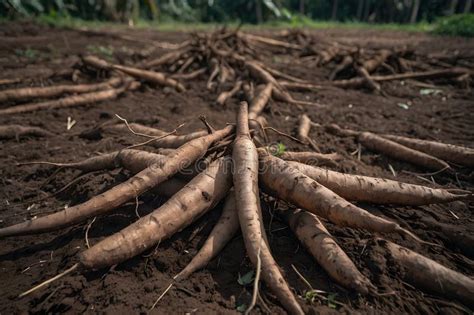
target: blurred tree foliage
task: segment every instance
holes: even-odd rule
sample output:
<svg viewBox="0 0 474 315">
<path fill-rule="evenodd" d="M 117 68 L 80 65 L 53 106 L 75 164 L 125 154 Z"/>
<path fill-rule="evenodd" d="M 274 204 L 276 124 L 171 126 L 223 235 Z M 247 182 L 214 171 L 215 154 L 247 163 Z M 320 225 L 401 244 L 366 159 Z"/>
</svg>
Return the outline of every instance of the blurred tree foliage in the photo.
<svg viewBox="0 0 474 315">
<path fill-rule="evenodd" d="M 140 18 L 154 20 L 175 20 L 187 22 L 227 22 L 260 23 L 271 20 L 299 21 L 308 18 L 317 20 L 358 21 L 372 23 L 413 23 L 421 21 L 432 22 L 436 17 L 453 15 L 459 13 L 468 13 L 472 11 L 472 0 L 322 0 L 0 0 L 0 16 L 9 17 L 45 15 L 53 17 L 59 16 L 80 18 L 88 20 L 106 20 L 132 23 Z"/>
</svg>

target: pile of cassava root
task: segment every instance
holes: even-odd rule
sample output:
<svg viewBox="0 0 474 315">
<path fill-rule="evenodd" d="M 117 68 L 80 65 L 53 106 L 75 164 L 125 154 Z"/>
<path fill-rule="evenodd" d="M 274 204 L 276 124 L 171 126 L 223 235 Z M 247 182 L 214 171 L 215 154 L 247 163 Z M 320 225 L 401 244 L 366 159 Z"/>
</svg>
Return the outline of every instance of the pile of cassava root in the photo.
<svg viewBox="0 0 474 315">
<path fill-rule="evenodd" d="M 147 60 L 128 66 L 113 63 L 92 55 L 84 55 L 68 74 L 74 82 L 84 81 L 88 83 L 70 85 L 61 85 L 41 87 L 25 87 L 0 90 L 0 116 L 86 105 L 114 99 L 126 91 L 133 91 L 140 87 L 141 83 L 172 88 L 179 92 L 184 92 L 186 88 L 183 82 L 199 78 L 200 76 L 207 75 L 207 89 L 221 91 L 215 101 L 222 106 L 232 97 L 241 92 L 252 98 L 257 83 L 273 84 L 267 93 L 277 100 L 300 106 L 321 106 L 320 104 L 303 100 L 295 100 L 287 90 L 294 88 L 306 88 L 313 89 L 317 86 L 274 69 L 260 61 L 254 41 L 270 41 L 270 46 L 275 44 L 272 40 L 264 37 L 253 36 L 237 31 L 228 31 L 224 29 L 210 34 L 193 34 L 192 38 L 157 59 Z M 97 83 L 89 83 L 92 79 L 99 77 L 107 79 Z M 26 82 L 28 78 L 21 78 L 20 82 Z M 16 79 L 5 83 L 18 83 Z M 278 81 L 276 77 L 290 81 Z"/>
<path fill-rule="evenodd" d="M 334 86 L 342 88 L 365 88 L 376 91 L 381 92 L 381 83 L 390 81 L 407 80 L 412 84 L 423 87 L 434 87 L 419 81 L 428 80 L 453 83 L 467 89 L 471 84 L 474 73 L 473 56 L 462 56 L 457 53 L 451 54 L 439 54 L 419 55 L 412 49 L 405 47 L 397 49 L 369 49 L 342 43 L 332 42 L 319 38 L 315 38 L 303 31 L 298 30 L 284 31 L 279 36 L 288 43 L 289 47 L 297 51 L 301 61 L 313 67 L 329 67 L 331 71 L 328 77 Z"/>
<path fill-rule="evenodd" d="M 62 273 L 21 294 L 25 296 L 70 273 L 113 266 L 140 254 L 185 228 L 219 204 L 224 205 L 220 218 L 200 250 L 186 267 L 174 277 L 172 285 L 187 278 L 195 271 L 206 266 L 241 231 L 249 258 L 257 270 L 252 299 L 247 314 L 256 304 L 261 279 L 289 313 L 302 314 L 305 306 L 301 298 L 293 294 L 270 250 L 262 219 L 261 200 L 280 200 L 290 205 L 285 209 L 275 209 L 281 220 L 285 221 L 311 255 L 337 284 L 361 294 L 382 297 L 390 293 L 380 291 L 356 266 L 325 227 L 326 222 L 350 229 L 362 229 L 374 234 L 372 241 L 382 245 L 387 254 L 404 269 L 403 280 L 418 288 L 450 298 L 469 307 L 474 306 L 474 283 L 472 279 L 408 249 L 381 238 L 385 234 L 394 233 L 428 247 L 437 245 L 421 239 L 395 222 L 372 214 L 350 202 L 408 206 L 418 206 L 457 201 L 473 201 L 473 193 L 467 190 L 434 188 L 367 176 L 346 174 L 326 169 L 327 165 L 336 165 L 343 157 L 336 153 L 322 154 L 317 142 L 309 137 L 310 128 L 322 128 L 329 133 L 342 137 L 352 137 L 369 149 L 438 172 L 453 172 L 454 167 L 474 167 L 474 150 L 467 148 L 431 141 L 345 129 L 336 125 L 320 125 L 301 114 L 296 138 L 291 138 L 312 148 L 311 152 L 293 152 L 269 145 L 266 131 L 280 132 L 268 126 L 261 113 L 270 101 L 284 102 L 297 106 L 326 106 L 310 100 L 297 100 L 290 94 L 290 90 L 309 91 L 325 88 L 367 87 L 374 90 L 380 90 L 379 82 L 402 79 L 453 79 L 469 84 L 472 73 L 468 64 L 449 66 L 448 60 L 440 61 L 433 57 L 421 63 L 408 62 L 413 54 L 408 49 L 392 52 L 383 50 L 366 52 L 341 45 L 311 42 L 304 34 L 296 32 L 283 34 L 285 41 L 223 29 L 213 33 L 193 34 L 192 38 L 156 59 L 144 60 L 134 64 L 122 65 L 90 55 L 82 57 L 80 61 L 68 74 L 76 84 L 39 87 L 26 87 L 0 90 L 0 116 L 91 104 L 116 98 L 124 92 L 131 92 L 146 84 L 186 93 L 186 81 L 205 77 L 207 89 L 216 93 L 216 106 L 224 106 L 232 98 L 248 100 L 240 104 L 235 123 L 217 131 L 202 118 L 207 129 L 183 135 L 151 128 L 142 124 L 112 121 L 82 133 L 81 137 L 94 137 L 96 132 L 111 133 L 131 133 L 148 139 L 141 144 L 73 163 L 35 162 L 89 173 L 123 168 L 133 175 L 128 180 L 84 203 L 15 225 L 0 228 L 0 238 L 43 233 L 82 223 L 97 216 L 105 215 L 144 194 L 151 194 L 169 198 L 162 206 L 115 234 L 107 237 L 80 253 L 75 264 Z M 329 81 L 316 84 L 289 75 L 271 67 L 263 61 L 262 52 L 279 50 L 300 54 L 301 60 L 314 60 L 316 66 L 336 64 Z M 50 137 L 51 133 L 41 128 L 16 125 L 0 125 L 0 139 L 17 138 L 25 136 Z M 416 72 L 407 71 L 433 62 L 446 68 Z M 154 153 L 136 149 L 143 144 L 155 147 Z M 398 72 L 384 77 L 371 74 L 387 72 Z M 97 78 L 102 78 L 101 82 L 91 82 Z"/>
<path fill-rule="evenodd" d="M 304 314 L 303 307 L 291 290 L 271 253 L 262 219 L 261 194 L 283 201 L 294 206 L 277 212 L 315 259 L 338 284 L 366 295 L 381 295 L 377 288 L 356 267 L 325 228 L 324 222 L 328 221 L 340 227 L 363 229 L 376 234 L 396 233 L 426 246 L 436 246 L 421 239 L 395 222 L 382 218 L 354 205 L 350 201 L 361 201 L 378 204 L 425 205 L 472 199 L 474 195 L 469 191 L 437 189 L 379 178 L 345 174 L 295 161 L 291 152 L 287 152 L 286 160 L 274 155 L 268 147 L 255 144 L 253 140 L 261 131 L 250 127 L 251 117 L 257 118 L 262 110 L 253 102 L 249 110 L 246 102 L 241 102 L 235 123 L 216 131 L 204 120 L 208 133 L 198 132 L 183 136 L 168 134 L 141 125 L 125 123 L 125 128 L 169 148 L 160 154 L 134 149 L 127 149 L 68 164 L 48 163 L 65 168 L 72 168 L 87 172 L 123 168 L 134 174 L 128 180 L 85 202 L 45 216 L 0 229 L 1 238 L 48 232 L 83 222 L 91 218 L 106 214 L 145 193 L 150 193 L 170 197 L 162 206 L 115 234 L 105 238 L 79 254 L 77 263 L 61 274 L 20 295 L 24 296 L 70 273 L 112 266 L 138 255 L 181 230 L 221 202 L 224 204 L 221 216 L 203 246 L 187 266 L 174 277 L 174 282 L 182 281 L 195 271 L 206 266 L 240 230 L 248 255 L 257 270 L 253 298 L 248 312 L 255 306 L 260 278 L 290 314 Z M 407 270 L 404 280 L 419 288 L 426 288 L 470 306 L 474 305 L 474 280 L 408 249 L 384 240 L 386 252 L 399 264 Z M 103 127 L 120 131 L 119 124 Z M 207 167 L 195 167 L 202 160 Z"/>
<path fill-rule="evenodd" d="M 469 57 L 440 55 L 418 56 L 412 51 L 406 48 L 395 50 L 382 49 L 369 51 L 339 43 L 329 43 L 313 38 L 301 31 L 284 32 L 282 40 L 249 34 L 236 30 L 226 30 L 225 28 L 211 33 L 193 33 L 192 38 L 179 45 L 169 45 L 170 51 L 157 58 L 150 58 L 127 65 L 116 64 L 90 55 L 82 56 L 72 69 L 64 69 L 57 73 L 50 73 L 49 77 L 69 77 L 74 82 L 81 82 L 81 84 L 38 87 L 25 87 L 0 90 L 0 116 L 16 114 L 35 111 L 86 105 L 114 99 L 125 92 L 138 89 L 141 83 L 172 88 L 179 92 L 186 92 L 186 81 L 195 80 L 204 76 L 207 80 L 207 88 L 211 91 L 218 92 L 216 103 L 222 106 L 231 98 L 244 93 L 248 101 L 252 99 L 258 84 L 272 84 L 267 93 L 274 100 L 284 102 L 298 106 L 327 106 L 314 101 L 294 99 L 289 90 L 313 92 L 319 89 L 350 88 L 367 88 L 381 92 L 381 83 L 396 80 L 406 80 L 417 86 L 434 87 L 419 80 L 455 82 L 469 89 L 474 73 L 474 64 Z M 299 55 L 294 62 L 303 62 L 309 66 L 313 63 L 315 67 L 328 65 L 333 67 L 328 81 L 315 84 L 273 68 L 264 61 L 265 54 L 276 55 L 281 52 Z M 22 82 L 29 82 L 32 78 L 14 78 L 0 81 L 0 86 Z M 89 83 L 98 77 L 107 79 L 97 83 Z"/>
</svg>

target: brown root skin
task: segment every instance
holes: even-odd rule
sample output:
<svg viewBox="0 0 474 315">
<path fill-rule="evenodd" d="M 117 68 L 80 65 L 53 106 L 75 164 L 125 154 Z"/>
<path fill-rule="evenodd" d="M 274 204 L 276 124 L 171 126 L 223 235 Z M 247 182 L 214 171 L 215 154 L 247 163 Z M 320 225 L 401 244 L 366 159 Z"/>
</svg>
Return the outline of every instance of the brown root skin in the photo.
<svg viewBox="0 0 474 315">
<path fill-rule="evenodd" d="M 337 162 L 342 160 L 344 158 L 337 153 L 332 153 L 326 154 L 314 152 L 298 152 L 286 151 L 281 154 L 277 156 L 284 160 L 298 162 L 311 165 L 324 165 L 337 166 L 338 164 Z"/>
<path fill-rule="evenodd" d="M 51 98 L 68 93 L 88 93 L 102 90 L 119 86 L 122 82 L 122 79 L 118 77 L 114 77 L 107 81 L 101 83 L 73 85 L 60 85 L 44 87 L 19 88 L 0 91 L 0 103 L 13 101 L 15 102 L 38 98 Z"/>
<path fill-rule="evenodd" d="M 366 82 L 365 78 L 364 78 L 359 77 L 350 79 L 342 80 L 338 80 L 332 81 L 332 85 L 337 87 L 345 89 L 350 88 L 357 88 L 364 87 L 366 83 Z M 371 78 L 374 79 L 374 77 Z"/>
<path fill-rule="evenodd" d="M 449 165 L 444 161 L 433 156 L 407 147 L 369 132 L 363 132 L 358 137 L 358 141 L 364 146 L 370 150 L 382 153 L 395 159 L 408 162 L 416 165 L 425 168 L 435 171 L 439 171 L 451 169 Z"/>
<path fill-rule="evenodd" d="M 330 74 L 329 76 L 329 80 L 332 81 L 334 80 L 339 73 L 343 71 L 350 66 L 353 62 L 354 61 L 352 56 L 350 55 L 346 55 L 343 59 L 333 70 Z"/>
<path fill-rule="evenodd" d="M 117 264 L 135 256 L 186 227 L 206 212 L 214 207 L 228 192 L 231 186 L 230 158 L 220 158 L 214 162 L 201 174 L 195 178 L 158 209 L 117 233 L 106 238 L 80 254 L 80 262 L 86 269 L 96 269 Z"/>
<path fill-rule="evenodd" d="M 158 148 L 177 148 L 186 143 L 194 139 L 205 136 L 209 133 L 203 130 L 194 132 L 184 135 L 169 135 L 163 138 L 150 142 L 150 146 L 151 145 Z M 135 132 L 150 136 L 161 137 L 169 133 L 164 131 L 154 128 L 146 126 L 136 123 L 129 123 L 130 128 Z M 131 132 L 125 124 L 116 124 L 102 127 L 101 129 L 105 131 L 112 132 L 116 132 L 133 134 Z"/>
<path fill-rule="evenodd" d="M 317 63 L 317 65 L 324 65 L 328 63 L 335 58 L 340 50 L 340 47 L 337 45 L 332 45 L 334 46 L 330 46 L 325 50 L 320 51 L 318 55 L 319 55 L 319 59 Z"/>
<path fill-rule="evenodd" d="M 341 285 L 349 289 L 354 289 L 358 292 L 365 295 L 372 293 L 377 292 L 376 287 L 357 268 L 351 260 L 339 246 L 318 218 L 314 214 L 298 209 L 290 209 L 278 211 L 281 216 L 283 216 L 290 227 L 300 241 L 316 260 L 328 273 L 333 279 Z"/>
<path fill-rule="evenodd" d="M 286 93 L 287 94 L 277 81 L 269 72 L 262 68 L 258 62 L 252 61 L 247 61 L 246 60 L 245 65 L 249 70 L 250 73 L 252 77 L 263 82 L 267 84 L 270 83 L 273 85 L 273 94 L 275 94 L 277 90 L 277 94 L 282 94 Z M 288 98 L 288 96 L 284 97 L 282 96 L 280 97 L 287 98 Z"/>
<path fill-rule="evenodd" d="M 381 76 L 369 76 L 375 83 L 397 80 L 416 79 L 430 79 L 449 78 L 453 78 L 458 77 L 462 75 L 468 74 L 472 76 L 472 72 L 467 69 L 461 68 L 451 68 L 449 69 L 436 70 L 432 70 L 421 72 L 412 72 L 397 74 Z M 358 77 L 346 80 L 337 80 L 332 82 L 332 85 L 342 88 L 358 88 L 362 87 L 367 83 L 365 78 Z"/>
<path fill-rule="evenodd" d="M 268 286 L 278 298 L 287 311 L 292 314 L 303 314 L 301 307 L 294 296 L 280 271 L 278 266 L 272 256 L 266 239 L 265 230 L 263 226 L 259 195 L 258 180 L 258 157 L 257 150 L 250 137 L 248 122 L 248 111 L 246 102 L 241 102 L 237 119 L 237 129 L 236 138 L 233 147 L 234 177 L 233 175 L 236 202 L 239 220 L 246 249 L 250 259 L 258 269 L 259 261 L 261 262 L 261 274 L 263 279 Z"/>
<path fill-rule="evenodd" d="M 249 120 L 254 120 L 258 118 L 263 111 L 265 107 L 270 99 L 272 94 L 273 83 L 269 82 L 265 86 L 252 100 L 249 107 Z"/>
<path fill-rule="evenodd" d="M 444 160 L 450 161 L 457 164 L 466 166 L 470 167 L 474 167 L 474 149 L 470 148 L 464 147 L 432 141 L 418 139 L 405 137 L 401 136 L 391 135 L 384 134 L 383 137 L 392 141 L 396 142 L 405 146 L 431 155 Z"/>
<path fill-rule="evenodd" d="M 222 92 L 218 97 L 216 101 L 219 105 L 224 106 L 228 99 L 229 99 L 241 90 L 242 82 L 243 81 L 237 81 L 234 85 L 232 89 L 228 91 Z"/>
<path fill-rule="evenodd" d="M 386 204 L 409 205 L 415 206 L 432 204 L 437 203 L 445 203 L 460 200 L 467 200 L 472 199 L 473 194 L 466 191 L 449 191 L 445 189 L 430 188 L 425 186 L 406 183 L 388 179 L 358 175 L 346 174 L 300 163 L 288 161 L 288 164 L 302 173 L 328 188 L 347 200 L 367 202 L 379 204 Z"/>
<path fill-rule="evenodd" d="M 181 83 L 167 76 L 163 73 L 151 71 L 143 70 L 135 68 L 118 65 L 113 65 L 114 70 L 119 70 L 131 76 L 150 82 L 165 86 L 169 86 L 175 88 L 179 92 L 183 92 L 187 89 Z"/>
<path fill-rule="evenodd" d="M 403 276 L 405 280 L 413 285 L 429 292 L 434 292 L 444 297 L 456 299 L 470 307 L 474 307 L 474 280 L 460 273 L 445 267 L 435 261 L 421 255 L 408 249 L 393 243 L 379 239 L 375 242 L 382 243 L 396 263 L 404 268 Z"/>
<path fill-rule="evenodd" d="M 164 164 L 153 164 L 126 181 L 97 196 L 94 197 L 86 202 L 49 215 L 0 229 L 0 237 L 41 233 L 59 229 L 108 212 L 146 192 L 150 190 L 190 165 L 199 158 L 203 157 L 206 152 L 212 143 L 221 139 L 230 134 L 233 130 L 233 126 L 229 126 L 210 135 L 192 140 L 179 148 L 165 160 Z"/>
<path fill-rule="evenodd" d="M 393 55 L 393 52 L 389 50 L 385 49 L 380 49 L 377 54 L 370 59 L 367 60 L 362 63 L 361 66 L 366 69 L 368 73 L 372 73 L 373 72 L 386 61 L 389 57 Z"/>
<path fill-rule="evenodd" d="M 474 235 L 468 231 L 464 231 L 460 229 L 455 225 L 443 223 L 434 220 L 426 217 L 423 217 L 417 220 L 421 223 L 426 226 L 424 229 L 428 229 L 442 233 L 443 237 L 442 238 L 443 242 L 449 244 L 450 247 L 454 247 L 459 249 L 463 255 L 472 259 L 474 258 Z"/>
<path fill-rule="evenodd" d="M 175 80 L 166 76 L 165 74 L 158 72 L 150 71 L 136 68 L 113 64 L 101 59 L 94 56 L 87 56 L 83 57 L 83 61 L 87 64 L 95 68 L 105 70 L 118 70 L 136 78 L 161 85 L 168 86 L 175 88 L 177 91 L 181 92 L 185 91 L 185 87 L 182 84 Z"/>
<path fill-rule="evenodd" d="M 147 69 L 154 67 L 159 67 L 159 66 L 171 63 L 177 60 L 184 54 L 189 50 L 185 48 L 177 51 L 173 51 L 165 54 L 163 55 L 158 58 L 142 63 L 139 67 Z"/>
<path fill-rule="evenodd" d="M 197 78 L 206 73 L 207 69 L 205 68 L 200 68 L 200 69 L 187 73 L 172 74 L 170 77 L 170 78 L 178 80 L 192 80 Z"/>
<path fill-rule="evenodd" d="M 230 240 L 237 234 L 240 229 L 236 205 L 235 204 L 235 196 L 233 191 L 231 191 L 226 198 L 221 216 L 206 240 L 204 244 L 186 267 L 178 274 L 174 278 L 177 282 L 188 278 L 193 273 L 198 270 L 205 267 L 212 259 L 216 257 Z"/>
<path fill-rule="evenodd" d="M 246 39 L 251 41 L 255 41 L 272 46 L 273 46 L 290 49 L 301 50 L 304 48 L 302 46 L 293 44 L 286 42 L 281 41 L 266 37 L 259 36 L 252 34 L 245 33 L 239 32 L 238 35 Z"/>
<path fill-rule="evenodd" d="M 44 161 L 23 163 L 18 165 L 33 165 L 31 164 L 56 166 L 62 168 L 70 168 L 79 170 L 84 173 L 88 173 L 97 171 L 110 170 L 121 168 L 125 169 L 133 174 L 136 174 L 154 164 L 163 165 L 169 156 L 175 152 L 175 150 L 168 152 L 168 156 L 134 149 L 125 149 L 96 156 L 78 162 L 66 163 L 42 162 Z M 191 165 L 180 170 L 177 174 L 178 177 L 186 179 L 192 178 L 204 169 L 210 164 L 213 157 L 209 156 L 198 160 Z"/>
<path fill-rule="evenodd" d="M 154 150 L 157 154 L 166 155 L 168 155 L 174 152 L 175 149 L 171 148 L 156 148 L 158 149 Z"/>
<path fill-rule="evenodd" d="M 104 60 L 91 55 L 87 56 L 83 56 L 82 58 L 82 61 L 87 65 L 97 69 L 106 70 L 112 70 L 112 65 L 108 62 Z"/>
<path fill-rule="evenodd" d="M 311 119 L 305 114 L 304 114 L 300 116 L 299 120 L 298 131 L 297 130 L 298 139 L 304 142 L 304 143 L 308 143 L 309 138 L 309 134 L 311 127 Z"/>
<path fill-rule="evenodd" d="M 41 164 L 55 166 L 63 168 L 70 168 L 79 170 L 85 173 L 93 172 L 103 170 L 110 170 L 122 167 L 135 174 L 154 164 L 163 164 L 167 157 L 161 155 L 133 149 L 124 149 L 124 150 L 112 152 L 89 158 L 78 162 L 66 163 L 42 162 L 35 162 L 23 163 L 19 165 Z"/>
<path fill-rule="evenodd" d="M 456 67 L 452 68 L 439 70 L 433 70 L 421 72 L 415 72 L 390 75 L 382 76 L 372 76 L 373 80 L 379 82 L 396 80 L 415 79 L 429 79 L 450 78 L 454 78 L 466 74 L 470 74 L 472 77 L 472 71 L 468 70 L 470 69 Z"/>
<path fill-rule="evenodd" d="M 330 87 L 332 86 L 324 85 L 317 85 L 306 83 L 299 83 L 287 81 L 279 81 L 280 85 L 284 88 L 291 91 L 310 92 L 318 91 L 318 90 L 331 88 Z"/>
<path fill-rule="evenodd" d="M 0 125 L 0 139 L 19 139 L 22 137 L 46 137 L 53 136 L 54 134 L 42 128 L 38 127 L 29 126 L 25 126 L 14 124 L 9 125 Z"/>
<path fill-rule="evenodd" d="M 436 171 L 451 170 L 450 166 L 444 161 L 433 156 L 408 147 L 370 132 L 360 132 L 341 128 L 335 124 L 325 126 L 325 130 L 333 134 L 340 136 L 352 136 L 357 137 L 357 139 L 362 145 L 370 150 L 382 153 L 390 157 Z"/>
<path fill-rule="evenodd" d="M 350 203 L 332 191 L 292 167 L 286 162 L 269 154 L 263 149 L 259 149 L 260 163 L 260 174 L 259 172 L 260 183 L 267 193 L 273 196 L 288 202 L 324 218 L 339 226 L 344 227 L 361 228 L 371 232 L 388 233 L 399 233 L 420 241 L 418 238 L 408 231 L 402 228 L 396 223 L 371 214 L 367 211 L 356 206 Z"/>
<path fill-rule="evenodd" d="M 68 96 L 60 99 L 49 101 L 37 103 L 32 103 L 21 105 L 15 106 L 8 108 L 0 110 L 0 116 L 5 115 L 17 114 L 36 111 L 49 109 L 53 109 L 62 108 L 92 104 L 103 101 L 108 100 L 112 100 L 116 98 L 125 91 L 127 90 L 127 87 L 121 87 L 119 88 L 114 88 L 96 92 L 85 93 L 72 96 Z"/>
<path fill-rule="evenodd" d="M 381 85 L 376 82 L 373 79 L 370 75 L 368 71 L 363 67 L 356 67 L 356 70 L 359 75 L 364 79 L 366 87 L 367 87 L 371 90 L 376 90 L 374 91 L 380 92 L 381 90 Z"/>
<path fill-rule="evenodd" d="M 299 117 L 299 123 L 297 132 L 297 136 L 299 140 L 308 145 L 314 150 L 317 152 L 321 152 L 317 144 L 310 138 L 309 133 L 312 125 L 314 124 L 309 117 L 305 114 L 304 114 Z"/>
</svg>

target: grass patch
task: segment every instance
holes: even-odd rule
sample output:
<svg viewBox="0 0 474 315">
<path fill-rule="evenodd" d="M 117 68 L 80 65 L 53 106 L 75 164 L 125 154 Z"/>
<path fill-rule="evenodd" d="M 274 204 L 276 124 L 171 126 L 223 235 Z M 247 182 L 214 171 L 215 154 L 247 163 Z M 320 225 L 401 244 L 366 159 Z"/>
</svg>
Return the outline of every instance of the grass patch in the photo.
<svg viewBox="0 0 474 315">
<path fill-rule="evenodd" d="M 30 60 L 36 60 L 40 55 L 40 51 L 39 51 L 35 49 L 28 48 L 26 49 L 15 49 L 14 52 L 18 57 L 22 57 L 26 58 Z"/>
<path fill-rule="evenodd" d="M 424 32 L 433 30 L 433 25 L 428 23 L 406 24 L 374 24 L 358 22 L 344 22 L 322 21 L 317 21 L 302 17 L 296 17 L 289 21 L 282 21 L 276 20 L 257 25 L 247 24 L 243 25 L 243 29 L 270 29 L 275 28 L 279 29 L 288 28 L 300 28 L 304 27 L 308 28 L 317 29 L 345 28 L 350 29 L 356 28 L 361 29 L 392 30 L 411 31 Z M 224 25 L 230 28 L 236 27 L 240 24 L 238 22 L 222 23 L 186 23 L 167 19 L 163 22 L 144 20 L 138 20 L 135 27 L 140 28 L 152 28 L 164 31 L 180 31 L 203 30 L 215 29 Z M 114 27 L 119 28 L 128 27 L 124 24 L 100 21 L 89 21 L 73 18 L 51 18 L 47 16 L 39 16 L 38 21 L 54 26 L 65 27 Z"/>
<path fill-rule="evenodd" d="M 279 29 L 297 28 L 320 29 L 331 29 L 335 28 L 344 29 L 363 29 L 404 31 L 415 32 L 426 32 L 433 31 L 435 25 L 424 22 L 413 24 L 397 24 L 393 23 L 387 24 L 376 24 L 351 21 L 347 22 L 321 21 L 312 20 L 303 16 L 294 16 L 289 20 L 284 21 L 280 20 L 275 20 L 256 25 L 250 24 L 243 25 L 241 29 L 250 30 Z M 221 27 L 225 25 L 229 28 L 235 28 L 239 26 L 239 22 L 237 21 L 226 23 L 189 23 L 178 21 L 166 17 L 159 21 L 154 21 L 139 19 L 134 26 L 136 28 L 150 28 L 162 31 L 196 31 L 212 30 Z M 40 23 L 55 27 L 59 27 L 78 28 L 82 27 L 93 28 L 109 28 L 119 29 L 128 28 L 127 24 L 95 20 L 84 20 L 66 16 L 59 16 L 41 15 L 34 19 Z"/>
<path fill-rule="evenodd" d="M 457 36 L 474 37 L 474 14 L 461 14 L 459 15 L 455 15 L 438 20 L 437 24 L 434 30 L 435 33 L 440 34 L 446 35 Z"/>
</svg>

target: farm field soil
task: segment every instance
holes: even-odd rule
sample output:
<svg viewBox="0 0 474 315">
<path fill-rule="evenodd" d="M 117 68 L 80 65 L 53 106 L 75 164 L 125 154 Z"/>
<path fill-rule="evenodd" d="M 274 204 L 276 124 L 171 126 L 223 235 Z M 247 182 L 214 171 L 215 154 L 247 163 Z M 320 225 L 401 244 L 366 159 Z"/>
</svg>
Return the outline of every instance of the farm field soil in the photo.
<svg viewBox="0 0 474 315">
<path fill-rule="evenodd" d="M 143 140 L 132 135 L 105 135 L 90 139 L 79 137 L 80 133 L 112 118 L 117 114 L 131 121 L 169 131 L 184 123 L 180 134 L 204 128 L 197 116 L 204 115 L 213 126 L 222 127 L 234 121 L 238 100 L 232 98 L 225 107 L 216 105 L 217 92 L 207 90 L 205 79 L 186 82 L 187 91 L 179 93 L 167 88 L 143 86 L 135 93 L 127 92 L 115 100 L 78 107 L 0 117 L 0 123 L 39 126 L 56 135 L 48 138 L 23 138 L 19 140 L 0 140 L 0 226 L 4 226 L 80 203 L 126 179 L 120 170 L 89 175 L 54 198 L 39 201 L 35 200 L 59 189 L 73 180 L 78 173 L 67 169 L 52 177 L 55 169 L 44 165 L 16 165 L 30 160 L 69 162 L 120 149 Z M 90 312 L 145 313 L 173 278 L 190 260 L 203 243 L 217 220 L 222 206 L 218 206 L 196 222 L 146 253 L 111 268 L 71 275 L 23 299 L 15 298 L 18 294 L 64 270 L 74 263 L 76 255 L 85 248 L 85 231 L 88 223 L 50 233 L 0 240 L 0 314 L 25 313 Z M 377 95 L 364 90 L 327 88 L 311 93 L 292 92 L 294 97 L 327 105 L 322 108 L 297 106 L 273 101 L 264 114 L 270 125 L 288 134 L 295 134 L 299 115 L 305 113 L 316 123 L 335 123 L 352 129 L 409 136 L 474 147 L 474 92 L 455 85 L 435 86 L 439 92 L 422 95 L 418 84 L 396 81 L 382 84 L 386 95 Z M 360 230 L 339 228 L 327 223 L 327 227 L 359 269 L 382 291 L 395 293 L 379 297 L 362 297 L 335 284 L 301 245 L 284 223 L 271 216 L 273 204 L 262 202 L 270 246 L 292 289 L 301 297 L 307 288 L 293 269 L 293 264 L 315 289 L 330 292 L 337 305 L 318 297 L 311 303 L 300 298 L 305 310 L 312 314 L 361 313 L 462 314 L 462 309 L 453 300 L 423 292 L 400 280 L 404 271 L 397 268 L 371 234 Z M 58 29 L 32 23 L 6 23 L 0 25 L 0 79 L 33 78 L 33 84 L 71 83 L 63 79 L 38 81 L 42 74 L 71 67 L 81 55 L 92 53 L 107 58 L 137 58 L 154 43 L 180 43 L 189 38 L 190 34 L 142 29 L 113 29 L 114 36 L 68 29 Z M 246 255 L 242 238 L 239 234 L 209 265 L 169 291 L 152 312 L 157 314 L 192 313 L 238 314 L 238 307 L 249 302 L 253 287 L 238 284 L 238 278 L 253 269 Z M 397 235 L 383 235 L 388 239 L 421 253 L 452 269 L 474 277 L 474 243 L 469 254 L 440 230 L 429 225 L 425 221 L 434 221 L 452 226 L 456 234 L 474 236 L 473 203 L 455 202 L 444 205 L 409 207 L 359 205 L 373 213 L 397 221 L 423 239 L 443 245 L 439 247 L 423 246 Z M 440 174 L 421 178 L 412 174 L 424 170 L 363 149 L 358 160 L 356 141 L 331 135 L 318 128 L 312 128 L 311 136 L 325 153 L 336 152 L 345 157 L 334 170 L 428 185 L 425 179 L 450 188 L 474 189 L 473 171 L 458 168 L 458 177 Z M 451 54 L 470 55 L 474 50 L 474 40 L 434 36 L 428 34 L 387 31 L 330 29 L 310 31 L 317 37 L 361 47 L 382 48 L 411 47 L 424 54 L 440 52 Z M 129 203 L 110 215 L 97 218 L 88 231 L 88 240 L 92 245 L 136 220 L 135 203 Z M 329 69 L 311 68 L 294 56 L 278 54 L 266 60 L 275 68 L 316 84 L 327 80 Z M 140 201 L 137 212 L 143 216 L 163 203 L 164 199 L 146 195 Z M 272 313 L 285 313 L 276 299 L 263 285 L 261 293 Z M 290 150 L 307 150 L 304 146 L 270 133 L 271 140 L 283 142 Z M 69 117 L 77 123 L 69 130 L 65 129 Z M 159 55 L 167 51 L 157 48 L 151 55 Z M 256 306 L 254 313 L 267 313 L 263 308 Z M 260 33 L 271 36 L 273 31 L 267 30 Z M 23 82 L 9 87 L 29 85 Z"/>
</svg>

